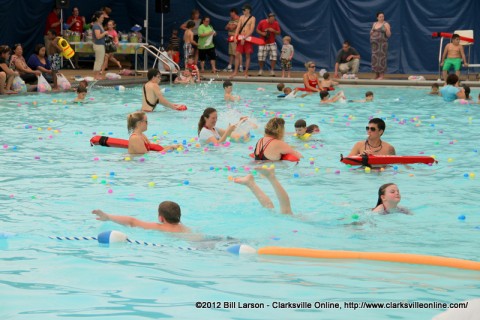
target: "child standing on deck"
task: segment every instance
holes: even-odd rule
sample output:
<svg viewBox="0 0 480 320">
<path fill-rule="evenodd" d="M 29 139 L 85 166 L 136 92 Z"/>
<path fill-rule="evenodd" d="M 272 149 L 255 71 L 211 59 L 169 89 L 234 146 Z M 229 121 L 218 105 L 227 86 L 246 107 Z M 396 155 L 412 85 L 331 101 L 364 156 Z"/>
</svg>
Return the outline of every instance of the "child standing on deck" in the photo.
<svg viewBox="0 0 480 320">
<path fill-rule="evenodd" d="M 281 51 L 281 56 L 282 78 L 286 77 L 285 76 L 285 71 L 287 71 L 287 77 L 290 78 L 291 61 L 293 57 L 294 53 L 294 48 L 291 44 L 291 37 L 286 35 L 283 39 L 283 45 Z"/>
<path fill-rule="evenodd" d="M 185 65 L 187 69 L 188 58 L 193 55 L 194 55 L 194 49 L 193 45 L 198 46 L 198 44 L 194 39 L 193 29 L 195 26 L 195 22 L 191 20 L 189 20 L 186 25 L 187 30 L 186 28 L 184 35 L 183 42 L 184 40 L 184 53 Z"/>
<path fill-rule="evenodd" d="M 460 74 L 460 69 L 462 65 L 462 60 L 465 67 L 467 64 L 463 46 L 460 43 L 460 37 L 458 34 L 454 34 L 451 39 L 452 42 L 446 45 L 444 52 L 442 56 L 442 60 L 440 66 L 443 66 L 443 80 L 446 81 L 448 72 L 453 65 L 455 73 L 459 78 Z"/>
</svg>

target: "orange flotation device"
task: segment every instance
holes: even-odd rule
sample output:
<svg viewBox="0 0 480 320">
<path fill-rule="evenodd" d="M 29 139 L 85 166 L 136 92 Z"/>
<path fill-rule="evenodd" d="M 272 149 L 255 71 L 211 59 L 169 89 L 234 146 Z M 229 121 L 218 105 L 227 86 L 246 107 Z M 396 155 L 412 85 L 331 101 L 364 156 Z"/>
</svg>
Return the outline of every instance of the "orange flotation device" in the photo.
<svg viewBox="0 0 480 320">
<path fill-rule="evenodd" d="M 283 154 L 280 160 L 284 161 L 299 162 L 300 160 L 299 158 L 292 154 Z M 254 152 L 249 155 L 251 158 L 255 158 Z"/>
<path fill-rule="evenodd" d="M 62 53 L 63 55 L 66 59 L 70 59 L 74 56 L 75 52 L 74 51 L 69 44 L 64 38 L 60 37 L 57 43 L 60 48 L 62 49 Z"/>
<path fill-rule="evenodd" d="M 391 262 L 397 263 L 416 264 L 454 268 L 480 271 L 480 262 L 454 258 L 404 253 L 376 252 L 365 252 L 338 250 L 323 250 L 303 248 L 269 247 L 264 247 L 257 250 L 257 254 L 264 255 L 287 256 L 324 259 L 338 259 L 361 260 L 367 260 Z"/>
<path fill-rule="evenodd" d="M 350 156 L 344 158 L 342 154 L 340 161 L 345 164 L 363 166 L 379 165 L 394 164 L 413 164 L 417 163 L 432 164 L 437 162 L 433 157 L 427 156 L 410 156 L 388 155 L 370 155 Z"/>
<path fill-rule="evenodd" d="M 432 38 L 442 37 L 447 38 L 452 38 L 453 34 L 449 33 L 441 32 L 433 32 L 432 34 Z M 474 39 L 466 37 L 460 36 L 460 40 L 461 40 L 472 43 L 474 42 Z"/>
<path fill-rule="evenodd" d="M 104 136 L 95 136 L 90 139 L 90 142 L 91 146 L 96 145 L 104 146 L 107 147 L 124 148 L 128 148 L 128 140 L 110 137 Z M 150 143 L 147 148 L 151 151 L 163 151 L 164 149 L 161 145 Z"/>
</svg>

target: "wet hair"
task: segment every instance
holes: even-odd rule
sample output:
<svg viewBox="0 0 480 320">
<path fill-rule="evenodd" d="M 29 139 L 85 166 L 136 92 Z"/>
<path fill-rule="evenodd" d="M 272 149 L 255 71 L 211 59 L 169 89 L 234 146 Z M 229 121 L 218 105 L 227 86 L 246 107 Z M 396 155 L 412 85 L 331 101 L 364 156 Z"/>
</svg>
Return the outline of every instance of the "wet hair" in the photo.
<svg viewBox="0 0 480 320">
<path fill-rule="evenodd" d="M 377 19 L 379 15 L 382 14 L 384 15 L 384 12 L 382 11 L 378 11 L 376 14 Z"/>
<path fill-rule="evenodd" d="M 372 119 L 367 123 L 371 124 L 370 123 L 376 124 L 379 130 L 385 131 L 386 125 L 384 121 L 382 119 L 378 118 L 374 118 Z"/>
<path fill-rule="evenodd" d="M 454 85 L 459 81 L 459 77 L 455 74 L 452 74 L 448 75 L 448 76 L 446 80 L 447 85 Z"/>
<path fill-rule="evenodd" d="M 375 207 L 376 207 L 382 204 L 383 200 L 382 202 L 381 196 L 385 195 L 385 193 L 386 189 L 390 186 L 395 185 L 395 183 L 389 183 L 381 185 L 378 191 L 378 198 L 377 203 Z"/>
<path fill-rule="evenodd" d="M 439 88 L 439 84 L 437 83 L 433 83 L 431 87 L 433 88 L 437 88 L 438 89 Z"/>
<path fill-rule="evenodd" d="M 460 36 L 460 35 L 457 34 L 453 34 L 451 39 L 454 40 L 461 37 Z"/>
<path fill-rule="evenodd" d="M 283 37 L 283 40 L 287 40 L 290 44 L 291 42 L 291 37 L 290 36 L 287 36 Z"/>
<path fill-rule="evenodd" d="M 138 111 L 136 112 L 130 113 L 127 117 L 127 125 L 128 133 L 131 133 L 137 126 L 138 122 L 144 120 L 145 116 L 145 112 Z"/>
<path fill-rule="evenodd" d="M 232 87 L 233 85 L 231 81 L 227 80 L 223 82 L 223 87 L 224 89 L 228 87 Z"/>
<path fill-rule="evenodd" d="M 166 222 L 173 224 L 177 224 L 180 223 L 181 217 L 181 211 L 180 207 L 176 202 L 168 201 L 164 201 L 159 204 L 158 210 L 158 214 L 159 216 L 164 218 Z"/>
<path fill-rule="evenodd" d="M 312 61 L 307 61 L 305 64 L 306 69 L 308 70 L 309 66 L 312 64 L 314 64 L 314 62 Z"/>
<path fill-rule="evenodd" d="M 277 90 L 279 91 L 283 91 L 284 87 L 285 89 L 285 84 L 283 83 L 278 83 L 277 86 Z"/>
<path fill-rule="evenodd" d="M 41 49 L 45 47 L 46 46 L 42 43 L 40 43 L 36 45 L 34 51 L 36 55 L 38 55 Z"/>
<path fill-rule="evenodd" d="M 84 86 L 79 86 L 76 91 L 78 95 L 78 93 L 87 93 L 88 91 L 86 87 Z"/>
<path fill-rule="evenodd" d="M 281 139 L 284 133 L 284 129 L 285 121 L 283 118 L 271 118 L 267 123 L 265 127 L 265 134 L 272 136 L 277 139 Z"/>
<path fill-rule="evenodd" d="M 319 126 L 315 124 L 310 124 L 312 125 L 307 126 L 306 133 L 320 132 L 320 130 Z"/>
<path fill-rule="evenodd" d="M 464 89 L 465 93 L 465 97 L 466 99 L 470 99 L 470 94 L 471 90 L 469 86 L 465 84 L 462 85 L 462 86 Z"/>
<path fill-rule="evenodd" d="M 206 121 L 205 119 L 207 118 L 208 119 L 212 113 L 217 112 L 217 110 L 216 109 L 212 107 L 209 107 L 205 109 L 199 120 L 198 127 L 198 134 L 199 136 L 200 132 L 205 125 Z"/>
<path fill-rule="evenodd" d="M 327 72 L 326 71 L 323 75 L 324 80 L 328 80 L 330 76 L 331 75 Z"/>
<path fill-rule="evenodd" d="M 365 93 L 365 97 L 371 96 L 375 96 L 374 95 L 372 91 L 368 91 Z"/>
<path fill-rule="evenodd" d="M 296 121 L 294 125 L 295 128 L 303 128 L 307 127 L 306 122 L 305 120 L 301 119 L 300 119 Z"/>
<path fill-rule="evenodd" d="M 103 17 L 104 12 L 102 11 L 96 11 L 93 15 L 91 19 L 91 22 L 96 22 L 102 15 Z"/>
<path fill-rule="evenodd" d="M 188 22 L 187 20 L 186 27 L 187 29 L 191 29 L 191 28 L 195 27 L 195 22 L 193 20 L 189 20 Z"/>
<path fill-rule="evenodd" d="M 147 79 L 150 81 L 151 80 L 159 74 L 160 74 L 160 71 L 159 70 L 154 68 L 150 68 L 147 73 Z"/>
<path fill-rule="evenodd" d="M 329 95 L 328 91 L 321 91 L 319 95 L 320 95 L 321 100 Z"/>
</svg>

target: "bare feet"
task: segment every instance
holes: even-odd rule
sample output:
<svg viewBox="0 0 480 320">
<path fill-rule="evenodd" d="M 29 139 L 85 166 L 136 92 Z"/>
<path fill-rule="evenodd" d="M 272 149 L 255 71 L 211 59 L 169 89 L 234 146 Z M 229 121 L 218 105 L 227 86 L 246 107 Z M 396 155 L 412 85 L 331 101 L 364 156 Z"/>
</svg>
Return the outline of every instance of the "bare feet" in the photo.
<svg viewBox="0 0 480 320">
<path fill-rule="evenodd" d="M 263 175 L 268 179 L 275 177 L 275 169 L 273 166 L 269 167 L 263 166 L 261 167 L 256 167 L 255 170 Z"/>
<path fill-rule="evenodd" d="M 249 77 L 249 76 L 247 72 L 246 71 L 244 75 L 246 79 L 247 78 Z"/>
<path fill-rule="evenodd" d="M 249 174 L 243 177 L 234 178 L 233 181 L 236 183 L 243 185 L 249 186 L 249 185 L 253 184 L 254 180 L 253 175 L 251 174 Z"/>
<path fill-rule="evenodd" d="M 229 79 L 231 79 L 235 77 L 236 75 L 237 77 L 237 73 L 235 71 L 233 74 L 229 76 Z"/>
</svg>

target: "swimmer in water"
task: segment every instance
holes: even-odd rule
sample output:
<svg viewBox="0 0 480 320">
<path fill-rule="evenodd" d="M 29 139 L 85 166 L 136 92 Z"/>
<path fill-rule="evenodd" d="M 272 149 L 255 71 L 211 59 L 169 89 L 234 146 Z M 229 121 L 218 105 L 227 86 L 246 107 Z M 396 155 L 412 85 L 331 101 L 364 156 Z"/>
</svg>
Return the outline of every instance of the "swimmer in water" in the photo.
<svg viewBox="0 0 480 320">
<path fill-rule="evenodd" d="M 386 127 L 385 123 L 382 119 L 378 118 L 373 118 L 368 122 L 368 126 L 366 126 L 366 129 L 368 137 L 365 141 L 360 141 L 355 144 L 350 153 L 349 156 L 356 156 L 364 154 L 381 155 L 395 155 L 395 148 L 387 142 L 381 140 L 381 136 L 382 136 L 384 132 Z"/>
<path fill-rule="evenodd" d="M 318 133 L 320 132 L 320 128 L 316 125 L 314 124 L 307 126 L 306 121 L 302 119 L 300 119 L 295 122 L 294 127 L 295 125 L 295 136 L 298 138 L 302 140 L 309 140 L 312 134 Z"/>
<path fill-rule="evenodd" d="M 227 80 L 223 82 L 224 94 L 224 100 L 227 101 L 231 101 L 233 102 L 238 101 L 240 100 L 240 96 L 236 95 L 232 95 L 233 85 L 231 81 Z"/>
<path fill-rule="evenodd" d="M 378 199 L 376 207 L 371 210 L 377 213 L 384 214 L 388 214 L 394 212 L 400 212 L 406 214 L 412 214 L 408 209 L 398 206 L 399 201 L 400 203 L 401 197 L 400 192 L 397 185 L 393 183 L 388 183 L 383 185 L 379 188 L 378 195 Z"/>
<path fill-rule="evenodd" d="M 77 96 L 74 100 L 74 102 L 79 103 L 84 102 L 85 99 L 88 91 L 86 87 L 82 86 L 79 86 L 77 89 Z"/>
<path fill-rule="evenodd" d="M 147 153 L 150 149 L 150 142 L 143 132 L 147 131 L 148 125 L 148 121 L 146 113 L 138 111 L 133 113 L 129 114 L 127 118 L 127 128 L 130 135 L 128 146 L 128 153 L 136 155 L 141 155 Z M 175 144 L 176 145 L 165 146 L 164 149 L 166 151 L 176 149 L 181 145 Z"/>
<path fill-rule="evenodd" d="M 92 214 L 97 215 L 96 219 L 102 221 L 111 221 L 125 226 L 142 228 L 148 230 L 152 230 L 175 233 L 191 233 L 190 229 L 185 226 L 181 223 L 181 211 L 180 207 L 177 203 L 170 201 L 162 201 L 158 208 L 158 218 L 159 222 L 151 222 L 143 221 L 133 217 L 108 214 L 98 209 L 92 211 Z"/>
</svg>

